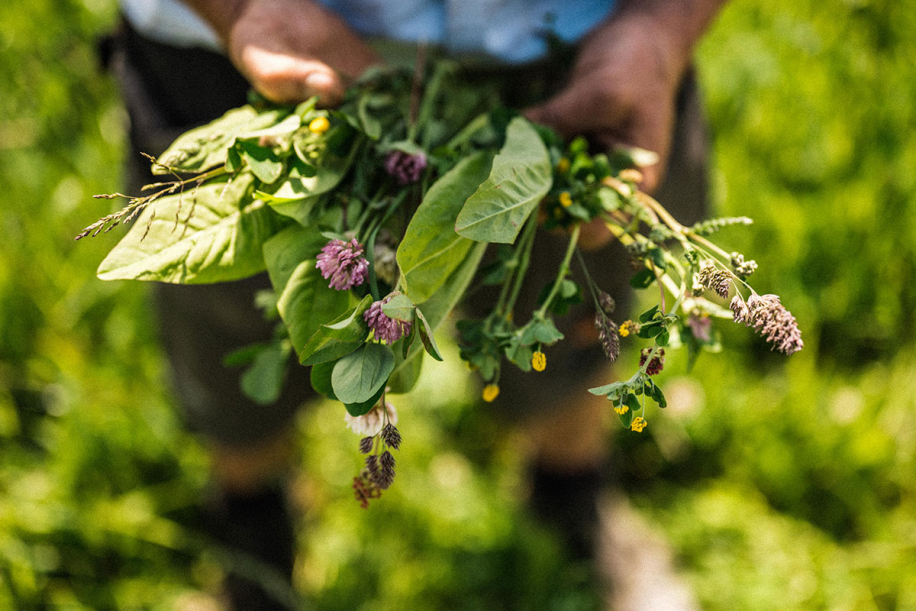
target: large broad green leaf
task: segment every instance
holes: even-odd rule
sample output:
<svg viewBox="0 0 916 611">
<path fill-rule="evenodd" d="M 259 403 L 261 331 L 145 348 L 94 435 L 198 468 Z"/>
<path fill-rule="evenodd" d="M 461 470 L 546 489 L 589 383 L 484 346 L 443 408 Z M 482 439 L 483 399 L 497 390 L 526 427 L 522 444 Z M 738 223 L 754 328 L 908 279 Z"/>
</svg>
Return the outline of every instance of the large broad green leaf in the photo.
<svg viewBox="0 0 916 611">
<path fill-rule="evenodd" d="M 471 249 L 458 268 L 447 280 L 445 284 L 427 301 L 419 305 L 430 331 L 434 333 L 443 323 L 462 297 L 473 278 L 487 245 L 479 242 Z M 421 342 L 414 342 L 407 357 L 402 359 L 398 354 L 390 384 L 393 393 L 406 393 L 412 388 L 419 376 L 421 359 L 425 349 Z"/>
<path fill-rule="evenodd" d="M 262 244 L 280 230 L 286 222 L 262 202 L 252 199 L 250 192 L 252 180 L 251 175 L 240 175 L 228 185 L 223 180 L 159 199 L 140 215 L 129 232 L 101 263 L 97 274 L 102 280 L 133 279 L 190 284 L 212 283 L 246 278 L 264 270 Z"/>
<path fill-rule="evenodd" d="M 440 288 L 464 259 L 474 242 L 457 234 L 454 230 L 456 219 L 464 203 L 488 177 L 491 161 L 490 156 L 481 152 L 463 160 L 451 170 L 434 183 L 427 193 L 410 222 L 397 252 L 397 259 L 408 296 L 415 302 L 425 302 Z"/>
<path fill-rule="evenodd" d="M 368 343 L 352 353 L 340 359 L 334 366 L 331 379 L 333 392 L 342 403 L 349 404 L 360 404 L 373 398 L 379 390 L 383 388 L 394 367 L 395 359 L 393 352 L 389 346 L 377 343 Z"/>
<path fill-rule="evenodd" d="M 260 113 L 250 106 L 245 106 L 230 111 L 215 121 L 185 133 L 176 140 L 159 158 L 163 164 L 188 172 L 199 172 L 225 164 L 227 157 L 227 153 L 234 143 L 237 137 L 258 133 L 279 124 L 284 125 L 280 121 L 289 114 L 289 110 L 277 109 Z M 153 165 L 153 174 L 167 174 L 168 170 L 158 165 Z"/>
<path fill-rule="evenodd" d="M 277 306 L 281 316 L 288 329 L 294 349 L 299 355 L 319 326 L 334 319 L 349 306 L 349 292 L 332 290 L 316 267 L 316 256 L 327 241 L 315 228 L 311 230 L 297 226 L 291 226 L 274 236 L 264 244 L 263 250 L 268 272 L 277 297 Z"/>
<path fill-rule="evenodd" d="M 505 144 L 494 159 L 489 177 L 467 200 L 456 221 L 455 230 L 463 237 L 482 242 L 513 243 L 525 221 L 549 190 L 552 183 L 552 172 L 548 153 L 539 135 L 526 119 L 518 117 L 509 122 Z"/>
</svg>

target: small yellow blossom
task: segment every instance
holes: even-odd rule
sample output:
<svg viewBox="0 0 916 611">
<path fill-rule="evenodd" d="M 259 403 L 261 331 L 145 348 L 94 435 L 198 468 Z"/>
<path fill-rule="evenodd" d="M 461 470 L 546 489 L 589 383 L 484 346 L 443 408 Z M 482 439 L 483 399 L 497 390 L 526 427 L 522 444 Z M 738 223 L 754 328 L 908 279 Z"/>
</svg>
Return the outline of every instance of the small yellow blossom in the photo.
<svg viewBox="0 0 916 611">
<path fill-rule="evenodd" d="M 311 132 L 317 134 L 322 134 L 328 131 L 330 127 L 330 122 L 326 117 L 320 116 L 314 119 L 309 123 L 308 127 Z"/>
<path fill-rule="evenodd" d="M 482 394 L 482 397 L 485 402 L 489 403 L 495 400 L 499 394 L 500 390 L 498 385 L 494 384 L 489 384 L 484 387 Z"/>
<path fill-rule="evenodd" d="M 531 364 L 534 370 L 540 372 L 545 370 L 546 366 L 546 355 L 539 350 L 533 353 Z"/>
<path fill-rule="evenodd" d="M 631 333 L 633 325 L 633 321 L 627 320 L 620 325 L 618 329 L 618 333 L 620 337 L 627 337 Z"/>
<path fill-rule="evenodd" d="M 572 205 L 572 201 L 571 196 L 569 192 L 564 191 L 560 193 L 559 198 L 559 202 L 564 208 L 568 207 Z"/>
<path fill-rule="evenodd" d="M 626 404 L 622 404 L 614 408 L 614 410 L 618 415 L 622 415 L 626 413 L 629 409 L 629 408 Z"/>
<path fill-rule="evenodd" d="M 556 168 L 559 173 L 564 174 L 568 171 L 570 167 L 570 163 L 569 159 L 565 158 L 561 158 L 557 164 Z"/>
<path fill-rule="evenodd" d="M 641 432 L 647 426 L 647 422 L 641 417 L 637 417 L 632 420 L 630 427 L 632 431 Z"/>
</svg>

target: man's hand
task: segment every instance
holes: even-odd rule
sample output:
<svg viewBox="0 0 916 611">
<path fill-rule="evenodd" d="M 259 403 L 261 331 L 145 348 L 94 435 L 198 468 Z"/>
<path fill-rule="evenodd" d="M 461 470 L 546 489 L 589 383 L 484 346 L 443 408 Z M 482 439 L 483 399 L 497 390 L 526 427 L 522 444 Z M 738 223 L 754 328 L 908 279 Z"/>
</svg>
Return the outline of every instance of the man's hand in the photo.
<svg viewBox="0 0 916 611">
<path fill-rule="evenodd" d="M 584 42 L 566 88 L 542 105 L 530 109 L 525 113 L 531 120 L 553 127 L 565 138 L 581 135 L 587 136 L 593 144 L 610 150 L 619 145 L 635 146 L 657 152 L 661 160 L 667 159 L 673 125 L 675 97 L 685 61 L 677 58 L 666 39 L 652 32 L 653 24 L 620 21 L 595 31 Z M 658 185 L 662 171 L 660 164 L 642 169 L 644 177 L 643 188 L 650 191 Z"/>
<path fill-rule="evenodd" d="M 335 106 L 342 100 L 347 80 L 360 75 L 367 67 L 382 63 L 381 58 L 333 12 L 310 0 L 184 0 L 211 24 L 222 39 L 231 60 L 257 91 L 275 102 L 295 103 L 316 95 L 323 106 Z"/>
<path fill-rule="evenodd" d="M 656 152 L 660 160 L 658 164 L 641 169 L 644 177 L 641 188 L 650 192 L 657 187 L 663 175 L 670 147 L 674 123 L 676 94 L 683 75 L 690 63 L 694 46 L 725 0 L 623 0 L 615 14 L 583 40 L 575 65 L 565 89 L 542 105 L 527 110 L 525 114 L 532 120 L 553 127 L 565 138 L 583 134 L 596 144 L 610 150 L 619 145 L 634 146 Z M 610 235 L 601 222 L 584 227 L 580 240 L 585 248 L 598 248 L 610 240 Z"/>
</svg>

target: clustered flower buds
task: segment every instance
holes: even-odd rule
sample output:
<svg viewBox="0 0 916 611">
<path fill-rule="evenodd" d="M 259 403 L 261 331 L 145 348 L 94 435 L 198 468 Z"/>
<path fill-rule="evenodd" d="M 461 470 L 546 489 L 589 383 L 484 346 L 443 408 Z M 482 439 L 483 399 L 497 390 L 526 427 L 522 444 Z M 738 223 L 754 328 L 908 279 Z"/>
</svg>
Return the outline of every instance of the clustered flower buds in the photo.
<svg viewBox="0 0 916 611">
<path fill-rule="evenodd" d="M 702 267 L 697 275 L 696 279 L 703 288 L 707 290 L 713 290 L 723 299 L 727 298 L 730 290 L 733 274 L 727 270 L 717 269 L 713 264 L 707 264 Z"/>
<path fill-rule="evenodd" d="M 318 255 L 316 266 L 320 271 L 323 277 L 330 280 L 330 288 L 341 291 L 350 289 L 364 283 L 368 275 L 368 261 L 363 257 L 364 249 L 354 238 L 348 242 L 335 239 L 326 244 Z"/>
<path fill-rule="evenodd" d="M 757 263 L 753 260 L 745 261 L 744 256 L 736 251 L 731 254 L 731 265 L 736 275 L 742 278 L 752 275 L 757 268 Z"/>
<path fill-rule="evenodd" d="M 664 348 L 658 348 L 648 365 L 645 372 L 649 375 L 656 375 L 662 371 L 664 366 Z M 640 362 L 640 368 L 645 364 L 651 353 L 652 348 L 646 348 L 641 351 Z"/>
<path fill-rule="evenodd" d="M 371 425 L 373 432 L 360 440 L 359 449 L 362 454 L 366 455 L 364 467 L 353 480 L 354 496 L 363 508 L 367 508 L 370 499 L 379 498 L 382 492 L 390 487 L 395 477 L 395 460 L 390 451 L 399 449 L 402 439 L 396 426 L 397 416 L 393 405 L 386 403 L 384 413 L 378 404 L 367 415 L 352 419 L 357 421 L 361 418 L 372 415 L 369 420 L 359 424 Z M 352 421 L 348 418 L 348 424 Z M 387 422 L 382 421 L 387 418 Z"/>
<path fill-rule="evenodd" d="M 604 311 L 597 311 L 595 318 L 595 326 L 598 331 L 599 340 L 606 357 L 613 362 L 618 358 L 620 347 L 619 343 L 618 326 L 606 315 Z"/>
<path fill-rule="evenodd" d="M 789 355 L 802 349 L 804 344 L 795 317 L 782 305 L 778 296 L 771 294 L 760 295 L 754 294 L 745 302 L 738 294 L 734 297 L 730 305 L 735 322 L 743 323 L 765 337 L 766 341 L 772 344 L 773 349 Z"/>
<path fill-rule="evenodd" d="M 412 323 L 390 318 L 383 313 L 382 306 L 392 299 L 395 294 L 391 294 L 379 301 L 374 302 L 363 314 L 364 320 L 373 331 L 376 339 L 392 344 L 402 337 L 410 334 L 412 327 Z"/>
<path fill-rule="evenodd" d="M 384 165 L 386 172 L 394 178 L 399 185 L 407 185 L 417 182 L 427 165 L 427 159 L 424 153 L 420 152 L 412 154 L 399 150 L 392 150 L 386 157 Z"/>
</svg>

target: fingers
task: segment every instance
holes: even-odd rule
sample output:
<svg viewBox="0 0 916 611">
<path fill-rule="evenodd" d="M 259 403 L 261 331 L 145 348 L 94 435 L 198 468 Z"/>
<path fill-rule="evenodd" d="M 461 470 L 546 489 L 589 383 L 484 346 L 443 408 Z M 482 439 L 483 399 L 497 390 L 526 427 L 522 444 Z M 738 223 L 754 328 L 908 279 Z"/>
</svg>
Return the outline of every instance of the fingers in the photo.
<svg viewBox="0 0 916 611">
<path fill-rule="evenodd" d="M 248 45 L 242 50 L 240 63 L 248 68 L 246 75 L 255 88 L 268 99 L 280 103 L 296 103 L 317 95 L 321 105 L 327 107 L 336 106 L 342 101 L 345 89 L 342 78 L 328 65 L 318 60 L 295 57 L 285 53 L 278 53 L 253 45 Z"/>
<path fill-rule="evenodd" d="M 541 105 L 525 110 L 523 114 L 531 121 L 545 125 L 554 129 L 564 138 L 570 138 L 575 136 L 594 132 L 597 126 L 618 124 L 624 120 L 623 105 L 617 103 L 598 87 L 588 86 L 573 86 L 565 89 Z"/>
</svg>

